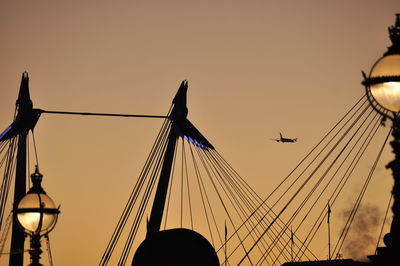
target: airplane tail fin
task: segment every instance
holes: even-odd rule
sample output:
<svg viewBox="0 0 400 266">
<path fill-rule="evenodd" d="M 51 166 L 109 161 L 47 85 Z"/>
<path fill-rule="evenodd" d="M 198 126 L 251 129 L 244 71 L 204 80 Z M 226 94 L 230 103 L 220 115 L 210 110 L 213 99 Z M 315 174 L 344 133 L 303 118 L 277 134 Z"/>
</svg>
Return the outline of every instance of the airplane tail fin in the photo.
<svg viewBox="0 0 400 266">
<path fill-rule="evenodd" d="M 281 133 L 279 133 L 280 135 L 281 140 L 283 137 Z"/>
</svg>

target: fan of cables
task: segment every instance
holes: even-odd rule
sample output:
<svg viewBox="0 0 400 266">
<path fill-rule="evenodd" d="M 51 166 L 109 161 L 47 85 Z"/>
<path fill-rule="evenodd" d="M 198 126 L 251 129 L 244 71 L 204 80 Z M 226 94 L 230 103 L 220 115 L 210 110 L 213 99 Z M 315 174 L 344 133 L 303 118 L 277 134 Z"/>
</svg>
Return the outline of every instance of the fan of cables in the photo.
<svg viewBox="0 0 400 266">
<path fill-rule="evenodd" d="M 345 225 L 334 245 L 329 242 L 329 257 L 339 254 L 355 216 L 372 178 L 390 132 L 385 133 L 386 138 L 379 144 L 380 148 L 368 173 L 356 172 L 370 147 L 382 124 L 381 117 L 372 109 L 364 96 L 340 119 L 266 198 L 261 198 L 208 141 L 194 137 L 182 130 L 177 135 L 172 171 L 169 181 L 167 200 L 165 205 L 161 230 L 176 228 L 188 228 L 198 232 L 207 238 L 217 252 L 221 265 L 279 265 L 288 261 L 315 260 L 321 259 L 311 250 L 316 250 L 322 238 L 326 238 L 327 234 L 324 221 L 329 220 L 331 208 L 337 207 L 351 181 L 362 182 L 357 193 L 352 192 L 355 197 Z M 146 235 L 146 226 L 162 165 L 170 133 L 173 128 L 173 121 L 166 119 L 158 135 L 145 164 L 134 187 L 101 260 L 100 265 L 114 264 L 125 265 L 133 255 L 131 251 L 136 249 Z M 120 257 L 111 255 L 117 250 Z"/>
</svg>

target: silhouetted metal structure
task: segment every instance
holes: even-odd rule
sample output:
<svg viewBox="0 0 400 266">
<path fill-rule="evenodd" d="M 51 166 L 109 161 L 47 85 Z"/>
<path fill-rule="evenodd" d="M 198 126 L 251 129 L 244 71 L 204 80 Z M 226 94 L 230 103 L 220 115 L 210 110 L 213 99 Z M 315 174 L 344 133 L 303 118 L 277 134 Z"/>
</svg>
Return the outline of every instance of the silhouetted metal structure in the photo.
<svg viewBox="0 0 400 266">
<path fill-rule="evenodd" d="M 390 143 L 395 157 L 386 167 L 391 169 L 394 180 L 392 192 L 393 200 L 392 210 L 393 214 L 393 219 L 390 228 L 390 232 L 384 236 L 384 242 L 387 247 L 378 247 L 375 254 L 367 257 L 371 260 L 367 262 L 361 262 L 350 260 L 336 260 L 316 261 L 294 262 L 283 263 L 283 266 L 320 265 L 347 265 L 351 266 L 356 265 L 376 265 L 383 266 L 398 265 L 399 261 L 400 247 L 400 118 L 399 114 L 400 110 L 399 95 L 398 90 L 400 87 L 400 28 L 400 14 L 396 14 L 396 21 L 394 26 L 389 27 L 389 34 L 392 44 L 382 58 L 375 63 L 368 78 L 363 71 L 364 81 L 361 83 L 365 86 L 367 99 L 371 107 L 379 114 L 383 116 L 382 125 L 387 118 L 392 121 L 392 135 L 393 139 Z M 390 63 L 384 67 L 380 66 L 377 76 L 373 75 L 374 68 L 390 56 Z M 382 85 L 376 93 L 382 97 L 383 101 L 375 99 L 376 95 L 370 90 L 373 85 Z M 390 87 L 385 93 L 383 86 L 385 83 Z"/>
<path fill-rule="evenodd" d="M 17 160 L 15 180 L 13 203 L 13 209 L 16 209 L 19 202 L 26 192 L 26 156 L 27 136 L 30 129 L 32 131 L 40 115 L 39 111 L 33 108 L 32 102 L 30 98 L 28 72 L 23 72 L 18 98 L 16 102 L 16 114 L 14 122 L 1 134 L 0 139 L 1 141 L 16 137 L 18 138 L 17 151 Z M 17 225 L 15 215 L 14 213 L 14 218 L 12 222 L 12 237 L 10 249 L 10 255 L 9 266 L 23 266 L 24 237 L 25 238 L 23 230 Z"/>
<path fill-rule="evenodd" d="M 168 141 L 162 164 L 162 167 L 153 203 L 149 221 L 148 221 L 146 238 L 139 247 L 135 254 L 132 265 L 136 266 L 157 265 L 201 265 L 218 266 L 219 262 L 218 257 L 214 249 L 207 239 L 198 233 L 192 230 L 181 228 L 160 231 L 160 227 L 162 220 L 170 181 L 171 171 L 177 139 L 181 136 L 186 136 L 196 140 L 203 145 L 209 148 L 213 148 L 211 144 L 202 135 L 187 119 L 188 110 L 186 102 L 187 88 L 187 82 L 183 80 L 173 101 L 173 108 L 169 117 L 172 123 L 168 137 Z"/>
<path fill-rule="evenodd" d="M 396 24 L 388 28 L 389 34 L 392 44 L 384 54 L 384 56 L 375 63 L 368 78 L 364 75 L 365 79 L 363 82 L 366 88 L 366 93 L 372 107 L 386 119 L 392 120 L 392 135 L 393 139 L 390 144 L 395 157 L 386 167 L 391 169 L 394 181 L 392 192 L 393 200 L 392 210 L 393 214 L 393 219 L 390 228 L 390 232 L 384 236 L 384 242 L 387 247 L 379 247 L 376 254 L 369 257 L 373 263 L 381 265 L 393 265 L 394 261 L 398 261 L 398 256 L 400 253 L 400 124 L 399 109 L 394 106 L 390 109 L 376 98 L 371 91 L 371 87 L 375 85 L 383 86 L 381 89 L 383 92 L 385 84 L 389 84 L 391 90 L 390 94 L 385 95 L 388 101 L 396 101 L 396 91 L 400 85 L 400 14 L 396 14 Z M 374 70 L 378 65 L 384 63 L 389 57 L 391 61 L 389 69 L 382 69 L 379 76 L 372 76 Z M 390 112 L 382 112 L 377 106 L 378 106 Z"/>
<path fill-rule="evenodd" d="M 183 81 L 173 101 L 173 108 L 169 117 L 172 122 L 172 124 L 168 138 L 168 142 L 165 154 L 163 159 L 162 168 L 155 196 L 147 229 L 147 237 L 150 237 L 159 231 L 162 219 L 168 190 L 168 186 L 171 174 L 171 170 L 175 149 L 177 139 L 182 135 L 189 136 L 192 138 L 197 140 L 204 145 L 210 148 L 213 148 L 211 144 L 201 134 L 186 118 L 188 113 L 186 102 L 187 102 L 186 98 L 188 85 L 186 81 Z"/>
<path fill-rule="evenodd" d="M 187 259 L 198 254 L 196 261 L 203 264 L 212 265 L 219 265 L 218 257 L 213 247 L 208 240 L 195 231 L 181 228 L 177 229 L 160 231 L 160 227 L 164 210 L 176 144 L 177 138 L 185 136 L 203 147 L 214 148 L 205 138 L 186 118 L 188 112 L 186 104 L 187 81 L 183 81 L 173 101 L 173 107 L 168 116 L 116 114 L 77 112 L 47 111 L 34 108 L 30 97 L 28 72 L 23 72 L 20 89 L 17 101 L 14 121 L 7 129 L 0 134 L 1 144 L 11 140 L 15 141 L 17 147 L 15 183 L 14 187 L 13 210 L 17 208 L 19 202 L 26 195 L 27 153 L 27 137 L 29 132 L 33 130 L 41 114 L 43 113 L 79 115 L 157 118 L 164 118 L 171 122 L 171 126 L 166 149 L 162 162 L 162 168 L 147 229 L 147 236 L 140 249 L 140 253 L 135 261 L 142 261 L 142 265 L 148 265 L 148 251 L 156 249 L 161 254 L 162 249 L 166 254 L 173 254 L 172 250 L 166 253 L 167 247 L 173 247 L 183 243 L 181 251 L 186 248 Z M 15 212 L 12 221 L 12 231 L 9 266 L 23 266 L 25 234 L 16 221 Z M 6 202 L 9 186 L 3 186 L 11 179 L 4 177 L 2 191 L 2 201 Z M 185 257 L 180 253 L 168 258 L 176 262 Z M 2 207 L 2 218 L 4 213 L 4 207 Z M 169 259 L 163 257 L 164 261 Z"/>
<path fill-rule="evenodd" d="M 371 265 L 365 262 L 361 262 L 355 261 L 351 259 L 342 259 L 340 260 L 329 260 L 301 262 L 291 262 L 282 264 L 282 266 L 330 266 L 354 266 Z"/>
<path fill-rule="evenodd" d="M 169 114 L 164 116 L 48 111 L 33 108 L 29 93 L 29 79 L 26 71 L 22 77 L 14 122 L 0 136 L 0 140 L 17 139 L 17 161 L 13 210 L 25 194 L 26 186 L 26 140 L 28 132 L 33 129 L 41 113 L 107 116 L 165 118 L 165 120 L 144 168 L 123 212 L 110 241 L 100 261 L 100 265 L 107 265 L 130 215 L 134 210 L 135 216 L 118 265 L 125 265 L 144 216 L 149 198 L 154 195 L 144 239 L 136 250 L 132 260 L 133 266 L 154 265 L 211 265 L 233 265 L 233 260 L 240 259 L 238 265 L 261 265 L 265 264 L 276 265 L 288 261 L 284 266 L 299 265 L 363 265 L 368 263 L 340 259 L 331 260 L 332 255 L 338 255 L 374 169 L 366 179 L 345 228 L 332 253 L 329 240 L 328 260 L 317 261 L 317 257 L 308 248 L 318 231 L 327 214 L 329 223 L 330 203 L 334 204 L 351 174 L 380 125 L 379 114 L 371 118 L 367 111 L 374 112 L 368 104 L 367 96 L 363 97 L 345 116 L 349 115 L 348 120 L 340 120 L 334 127 L 345 121 L 343 126 L 335 133 L 331 130 L 289 174 L 267 198 L 261 199 L 215 150 L 212 145 L 187 118 L 188 112 L 186 97 L 188 85 L 186 80 L 182 82 L 174 99 Z M 166 228 L 169 199 L 175 157 L 179 138 L 188 142 L 190 149 L 194 147 L 198 157 L 192 154 L 193 162 L 199 157 L 206 170 L 204 174 L 209 176 L 227 217 L 233 233 L 228 238 L 225 220 L 225 236 L 220 238 L 220 248 L 193 229 L 184 229 L 181 222 L 181 228 Z M 390 118 L 370 99 L 373 108 L 381 114 L 393 120 L 393 134 L 394 140 L 391 144 L 397 158 L 387 166 L 392 169 L 395 182 L 393 190 L 394 201 L 393 210 L 394 216 L 390 232 L 385 238 L 386 247 L 378 249 L 377 255 L 370 256 L 373 265 L 390 265 L 400 251 L 400 130 L 398 112 L 394 112 Z M 10 251 L 10 266 L 23 266 L 24 232 L 13 222 L 12 241 Z M 385 55 L 400 55 L 400 16 L 397 15 L 396 25 L 389 28 L 393 44 Z M 381 82 L 400 81 L 400 76 L 365 78 L 364 84 L 370 97 L 368 86 Z M 298 168 L 304 161 L 324 140 L 330 133 L 334 135 L 303 170 Z M 312 223 L 308 219 L 318 203 L 324 202 L 322 196 L 328 197 L 329 206 L 324 206 L 319 215 Z M 239 223 L 235 224 L 224 201 L 229 201 L 237 215 Z M 312 225 L 304 241 L 297 236 L 306 224 Z M 343 176 L 337 175 L 347 159 L 354 155 L 352 161 L 343 172 Z M 217 201 L 203 205 L 205 214 L 212 205 L 216 205 Z M 336 188 L 328 193 L 327 187 L 335 182 Z M 345 142 L 337 156 L 332 152 Z M 319 173 L 322 165 L 327 162 L 327 168 Z M 330 155 L 335 156 L 331 163 L 326 161 Z M 206 189 L 199 183 L 199 189 L 202 194 Z M 309 193 L 304 188 L 312 185 L 312 189 Z M 208 223 L 211 240 L 213 230 Z M 351 140 L 356 139 L 354 146 L 350 147 Z M 377 157 L 375 163 L 379 160 L 383 147 Z M 284 191 L 282 195 L 276 196 L 279 190 Z M 296 170 L 300 172 L 298 176 L 293 175 Z M 289 215 L 283 222 L 284 213 Z M 268 201 L 272 195 L 275 202 Z M 229 255 L 226 249 L 229 241 Z M 288 181 L 288 177 L 293 178 L 293 182 Z M 160 227 L 164 221 L 164 230 Z M 218 223 L 214 225 L 218 232 Z M 304 258 L 310 261 L 301 262 Z M 299 218 L 301 211 L 304 215 Z M 213 180 L 211 174 L 216 176 Z M 293 223 L 296 228 L 292 230 Z"/>
</svg>

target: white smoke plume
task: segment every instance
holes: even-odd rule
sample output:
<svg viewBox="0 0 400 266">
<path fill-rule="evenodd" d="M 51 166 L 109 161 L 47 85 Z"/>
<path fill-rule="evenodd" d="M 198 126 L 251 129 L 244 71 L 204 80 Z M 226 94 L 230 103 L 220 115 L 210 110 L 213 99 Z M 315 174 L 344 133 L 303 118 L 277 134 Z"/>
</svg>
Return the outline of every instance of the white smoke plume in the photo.
<svg viewBox="0 0 400 266">
<path fill-rule="evenodd" d="M 383 220 L 383 214 L 377 206 L 370 204 L 365 204 L 360 206 L 353 221 L 346 239 L 343 246 L 343 252 L 345 257 L 349 257 L 354 260 L 361 261 L 368 261 L 367 255 L 374 255 L 376 247 Z M 347 219 L 351 211 L 347 211 L 342 214 L 344 219 Z"/>
</svg>

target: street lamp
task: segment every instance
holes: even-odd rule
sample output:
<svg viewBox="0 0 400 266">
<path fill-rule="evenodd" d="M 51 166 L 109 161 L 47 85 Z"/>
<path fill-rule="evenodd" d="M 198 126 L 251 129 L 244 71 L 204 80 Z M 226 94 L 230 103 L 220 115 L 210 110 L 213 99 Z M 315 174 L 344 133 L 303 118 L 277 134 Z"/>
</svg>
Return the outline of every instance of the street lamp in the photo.
<svg viewBox="0 0 400 266">
<path fill-rule="evenodd" d="M 368 77 L 363 71 L 364 79 L 362 83 L 365 87 L 367 97 L 372 107 L 383 116 L 384 119 L 388 118 L 393 122 L 392 129 L 393 140 L 391 144 L 396 158 L 385 167 L 392 169 L 394 184 L 392 191 L 393 199 L 392 213 L 393 211 L 393 218 L 389 234 L 385 234 L 384 241 L 386 247 L 377 249 L 377 256 L 370 256 L 370 258 L 378 263 L 392 261 L 400 255 L 400 14 L 396 14 L 396 21 L 394 26 L 389 27 L 389 33 L 392 44 L 384 55 L 373 66 Z"/>
<path fill-rule="evenodd" d="M 380 105 L 386 109 L 396 113 L 400 112 L 400 54 L 390 54 L 383 57 L 377 61 L 371 70 L 371 72 L 367 81 L 369 82 L 369 86 L 368 86 L 373 97 Z"/>
<path fill-rule="evenodd" d="M 41 253 L 42 253 L 40 241 L 41 236 L 46 235 L 54 228 L 60 211 L 55 205 L 53 201 L 46 193 L 41 186 L 41 183 L 43 175 L 39 171 L 38 167 L 37 165 L 35 171 L 31 176 L 32 186 L 25 196 L 20 201 L 16 210 L 14 210 L 19 224 L 27 233 L 31 237 L 30 248 L 29 252 L 31 256 L 31 266 L 41 266 L 40 261 L 39 263 Z"/>
</svg>

